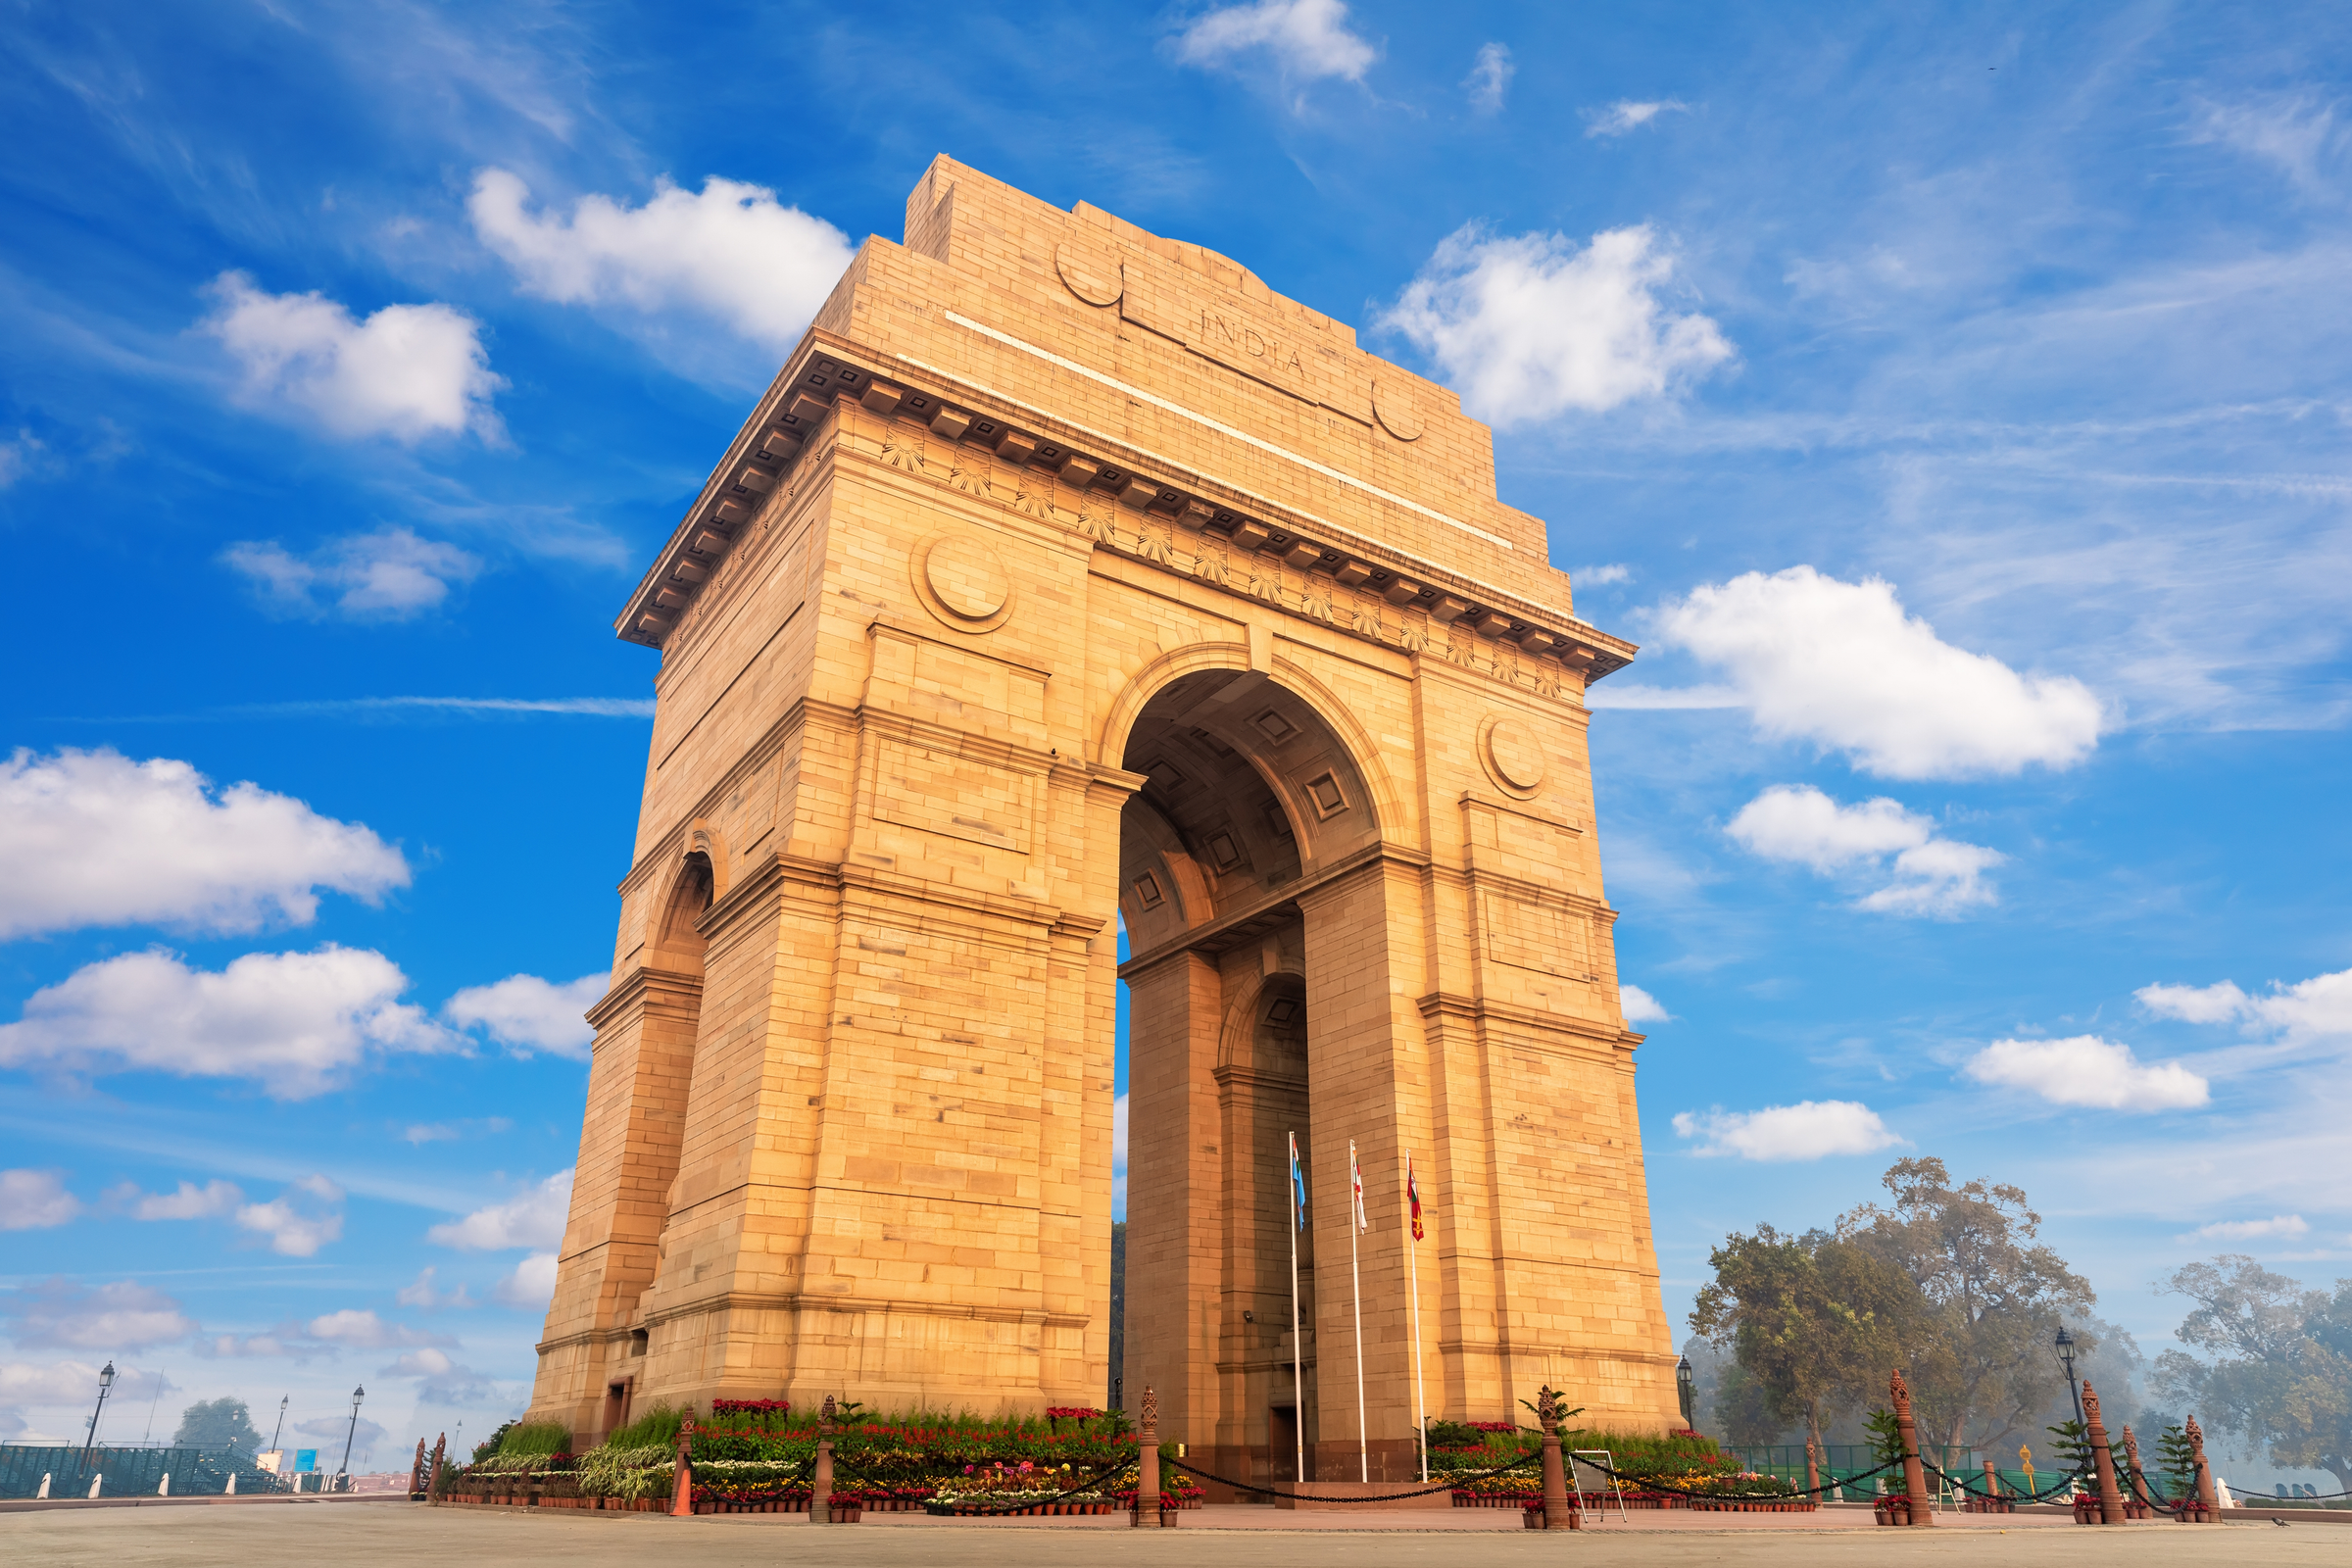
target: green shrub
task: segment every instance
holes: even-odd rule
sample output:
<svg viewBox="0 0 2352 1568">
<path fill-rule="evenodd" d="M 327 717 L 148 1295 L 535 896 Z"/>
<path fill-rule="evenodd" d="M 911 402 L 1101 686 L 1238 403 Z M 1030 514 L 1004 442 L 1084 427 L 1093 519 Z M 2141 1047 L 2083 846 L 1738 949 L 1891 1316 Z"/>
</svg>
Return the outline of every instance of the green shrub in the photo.
<svg viewBox="0 0 2352 1568">
<path fill-rule="evenodd" d="M 617 1449 L 633 1449 L 660 1446 L 674 1448 L 685 1413 L 663 1401 L 611 1435 L 606 1442 L 607 1446 Z"/>
<path fill-rule="evenodd" d="M 503 1457 L 534 1456 L 567 1452 L 572 1446 L 568 1426 L 556 1421 L 514 1422 L 503 1429 L 496 1454 Z"/>
</svg>

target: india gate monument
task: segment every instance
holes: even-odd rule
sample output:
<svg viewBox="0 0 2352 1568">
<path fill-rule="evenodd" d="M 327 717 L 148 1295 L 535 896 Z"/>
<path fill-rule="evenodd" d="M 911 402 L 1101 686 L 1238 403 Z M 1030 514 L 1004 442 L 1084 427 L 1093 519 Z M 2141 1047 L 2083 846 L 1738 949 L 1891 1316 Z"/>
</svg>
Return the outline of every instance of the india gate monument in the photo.
<svg viewBox="0 0 2352 1568">
<path fill-rule="evenodd" d="M 748 1396 L 1031 1413 L 1156 1389 L 1163 1431 L 1208 1470 L 1257 1481 L 1293 1476 L 1300 1438 L 1310 1478 L 1357 1477 L 1356 1300 L 1372 1476 L 1415 1474 L 1416 1348 L 1430 1416 L 1509 1420 L 1548 1383 L 1595 1424 L 1655 1431 L 1681 1425 L 1647 1206 L 1634 1082 L 1597 846 L 1584 694 L 1635 649 L 1577 618 L 1540 521 L 1497 501 L 1491 434 L 1446 390 L 1358 349 L 1352 328 L 1275 293 L 1241 264 L 1081 204 L 1066 212 L 941 157 L 908 198 L 903 243 L 868 239 L 628 603 L 617 634 L 659 652 L 658 707 L 609 993 L 589 1016 L 597 1030 L 577 1175 L 530 1408 L 587 1445 L 651 1405 Z M 1116 987 L 1130 986 L 1130 1143 L 1124 1367 L 1109 1366 Z M 1298 1245 L 1302 1333 L 1292 1340 L 1292 1134 L 1310 1204 Z M 1410 1153 L 1427 1236 L 1412 1244 L 1403 1188 Z M 1365 1228 L 1350 1212 L 1349 1143 L 1364 1174 Z"/>
</svg>

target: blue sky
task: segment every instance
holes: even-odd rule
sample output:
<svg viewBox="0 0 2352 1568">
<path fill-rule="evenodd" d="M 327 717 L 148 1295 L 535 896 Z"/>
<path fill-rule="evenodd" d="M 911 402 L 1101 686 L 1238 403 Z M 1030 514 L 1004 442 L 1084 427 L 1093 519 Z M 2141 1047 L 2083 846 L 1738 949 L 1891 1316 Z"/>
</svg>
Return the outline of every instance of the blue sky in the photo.
<svg viewBox="0 0 2352 1568">
<path fill-rule="evenodd" d="M 1495 416 L 1502 497 L 1545 518 L 1581 613 L 1646 646 L 1593 696 L 1600 828 L 1626 980 L 1646 999 L 1641 1083 L 1656 1236 L 1675 1318 L 1728 1229 L 1827 1222 L 1903 1152 L 2025 1186 L 2057 1244 L 2151 1354 L 2182 1313 L 2150 1285 L 2180 1261 L 2237 1248 L 2316 1282 L 2352 1257 L 2347 864 L 2347 276 L 2352 247 L 2352 29 L 2337 7 L 1252 5 L 876 15 L 837 7 L 674 8 L 174 5 L 16 8 L 0 32 L 0 519 L 17 590 L 0 830 L 0 1436 L 77 1435 L 96 1364 L 127 1367 L 105 1433 L 229 1392 L 329 1443 L 362 1381 L 384 1462 L 421 1432 L 489 1429 L 524 1396 L 584 1086 L 582 1007 L 600 991 L 643 764 L 653 656 L 609 635 L 619 601 L 859 237 L 898 234 L 906 189 L 941 151 L 1064 206 L 1082 200 L 1229 255 Z"/>
</svg>

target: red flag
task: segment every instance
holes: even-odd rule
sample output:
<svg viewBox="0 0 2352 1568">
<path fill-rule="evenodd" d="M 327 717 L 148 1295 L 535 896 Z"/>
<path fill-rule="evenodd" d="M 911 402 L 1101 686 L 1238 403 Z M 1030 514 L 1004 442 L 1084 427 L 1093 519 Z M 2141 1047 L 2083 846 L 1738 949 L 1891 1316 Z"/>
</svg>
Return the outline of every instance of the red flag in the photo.
<svg viewBox="0 0 2352 1568">
<path fill-rule="evenodd" d="M 1411 1154 L 1407 1154 L 1407 1196 L 1410 1213 L 1412 1238 L 1416 1241 L 1423 1240 L 1425 1234 L 1422 1219 L 1422 1207 L 1414 1178 Z"/>
</svg>

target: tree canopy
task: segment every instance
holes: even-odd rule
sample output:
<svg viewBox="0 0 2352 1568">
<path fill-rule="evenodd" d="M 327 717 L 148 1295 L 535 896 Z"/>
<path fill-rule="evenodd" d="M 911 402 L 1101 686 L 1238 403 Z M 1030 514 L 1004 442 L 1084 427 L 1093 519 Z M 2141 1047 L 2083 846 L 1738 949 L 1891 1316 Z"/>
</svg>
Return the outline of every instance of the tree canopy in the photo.
<svg viewBox="0 0 2352 1568">
<path fill-rule="evenodd" d="M 2208 1362 L 2181 1350 L 2167 1350 L 2157 1359 L 2156 1383 L 2164 1393 L 2203 1411 L 2205 1425 L 2268 1449 L 2270 1460 L 2280 1467 L 2324 1470 L 2335 1476 L 2339 1490 L 2352 1491 L 2352 1280 L 2337 1280 L 2333 1296 L 2261 1267 L 2251 1255 L 2227 1254 L 2175 1271 L 2166 1288 L 2196 1302 L 2178 1332 L 2178 1339 L 2212 1357 Z"/>
<path fill-rule="evenodd" d="M 233 1397 L 223 1397 L 192 1404 L 183 1411 L 173 1442 L 177 1445 L 210 1448 L 230 1447 L 246 1452 L 258 1451 L 261 1440 L 252 1423 L 246 1402 Z"/>
<path fill-rule="evenodd" d="M 1715 1278 L 1700 1289 L 1691 1317 L 1692 1329 L 1736 1352 L 1736 1369 L 1726 1375 L 1718 1408 L 1728 1396 L 1738 1400 L 1742 1427 L 1777 1429 L 1798 1420 L 1817 1441 L 1826 1424 L 1860 1405 L 1896 1362 L 1919 1305 L 1918 1294 L 1901 1271 L 1873 1251 L 1819 1230 L 1788 1237 L 1764 1224 L 1752 1235 L 1734 1235 L 1709 1255 Z"/>
<path fill-rule="evenodd" d="M 2064 1313 L 2082 1314 L 2096 1300 L 2089 1284 L 2037 1238 L 2040 1219 L 2020 1187 L 1977 1180 L 1955 1187 L 1942 1160 L 1930 1157 L 1899 1160 L 1883 1177 L 1892 1202 L 1862 1205 L 1839 1219 L 1838 1234 L 1891 1261 L 1913 1282 L 1923 1302 L 1903 1363 L 1924 1421 L 1949 1446 L 1990 1445 L 2030 1426 L 2063 1374 L 2048 1348 Z"/>
<path fill-rule="evenodd" d="M 2031 1427 L 2064 1381 L 2048 1347 L 2064 1312 L 2080 1317 L 2096 1297 L 2037 1236 L 2040 1219 L 2020 1188 L 1978 1180 L 1955 1186 L 1942 1160 L 1927 1157 L 1898 1160 L 1882 1178 L 1891 1201 L 1859 1206 L 1840 1218 L 1835 1231 L 1788 1235 L 1766 1226 L 1732 1236 L 1709 1255 L 1714 1277 L 1696 1295 L 1691 1328 L 1735 1352 L 1740 1379 L 1724 1378 L 1723 1389 L 1740 1394 L 1746 1425 L 1801 1423 L 1810 1434 L 1881 1396 L 1890 1367 L 1904 1367 L 1925 1436 L 1955 1446 L 1989 1446 Z"/>
</svg>

